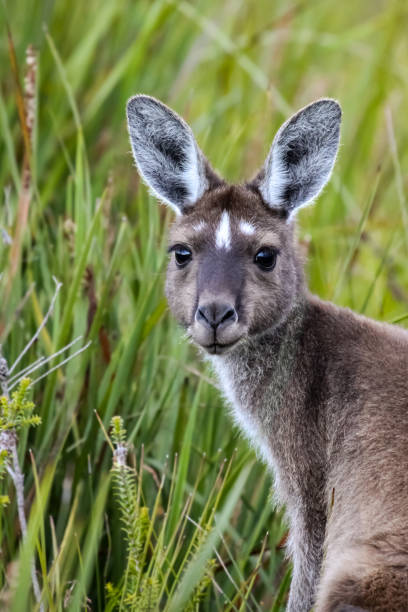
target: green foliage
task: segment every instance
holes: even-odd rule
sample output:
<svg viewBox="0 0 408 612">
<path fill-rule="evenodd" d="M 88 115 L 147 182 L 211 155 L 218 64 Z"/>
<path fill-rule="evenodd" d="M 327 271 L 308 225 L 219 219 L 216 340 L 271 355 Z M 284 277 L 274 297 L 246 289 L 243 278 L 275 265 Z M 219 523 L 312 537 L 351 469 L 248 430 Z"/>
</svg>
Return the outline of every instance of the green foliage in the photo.
<svg viewBox="0 0 408 612">
<path fill-rule="evenodd" d="M 41 418 L 33 413 L 35 406 L 33 402 L 27 398 L 30 394 L 29 387 L 31 382 L 29 378 L 24 378 L 20 382 L 16 391 L 12 393 L 11 399 L 5 396 L 0 396 L 0 446 L 2 447 L 0 451 L 0 481 L 7 472 L 7 468 L 10 464 L 11 458 L 11 454 L 8 442 L 8 437 L 12 436 L 13 441 L 18 441 L 18 434 L 23 429 L 33 426 L 38 426 L 41 422 Z M 0 495 L 0 507 L 8 506 L 10 500 L 8 495 Z"/>
<path fill-rule="evenodd" d="M 139 468 L 140 472 L 139 480 L 134 469 L 127 465 L 126 431 L 121 417 L 116 416 L 112 418 L 111 438 L 114 445 L 113 471 L 113 484 L 117 501 L 120 511 L 121 522 L 127 550 L 127 562 L 125 572 L 120 584 L 115 588 L 110 582 L 105 587 L 107 595 L 108 609 L 125 609 L 148 612 L 158 609 L 166 609 L 166 603 L 170 601 L 168 596 L 175 584 L 174 576 L 186 571 L 187 566 L 192 562 L 203 547 L 211 530 L 215 507 L 207 518 L 205 512 L 190 535 L 188 547 L 179 547 L 179 541 L 187 527 L 187 511 L 191 508 L 193 497 L 191 496 L 178 521 L 177 532 L 169 533 L 167 522 L 169 505 L 164 513 L 161 507 L 164 479 L 159 486 L 152 512 L 143 503 L 142 479 L 143 459 Z M 216 561 L 210 558 L 205 563 L 198 581 L 194 586 L 189 602 L 183 609 L 187 612 L 192 612 L 198 609 L 199 605 L 211 583 Z M 177 470 L 173 475 L 177 479 Z"/>
<path fill-rule="evenodd" d="M 24 474 L 29 537 L 22 547 L 14 499 L 0 514 L 0 607 L 12 610 L 36 610 L 31 588 L 31 562 L 36 557 L 45 608 L 58 612 L 88 608 L 100 612 L 127 589 L 129 550 L 119 499 L 110 497 L 111 454 L 94 411 L 107 430 L 114 414 L 120 414 L 126 427 L 129 466 L 133 466 L 132 447 L 143 461 L 125 471 L 134 483 L 140 510 L 146 508 L 149 529 L 140 536 L 146 560 L 139 579 L 147 578 L 145 589 L 176 612 L 191 604 L 204 612 L 226 610 L 284 610 L 290 576 L 280 545 L 286 530 L 270 501 L 271 477 L 232 426 L 211 374 L 179 332 L 167 311 L 162 285 L 166 263 L 166 231 L 172 212 L 156 204 L 139 181 L 131 159 L 124 114 L 126 98 L 139 91 L 165 100 L 190 122 L 202 149 L 226 179 L 249 179 L 263 162 L 276 129 L 289 114 L 321 95 L 339 98 L 343 108 L 342 144 L 334 176 L 315 206 L 300 211 L 300 238 L 312 292 L 382 320 L 408 323 L 408 215 L 407 211 L 408 131 L 404 108 L 408 93 L 408 4 L 403 0 L 348 3 L 347 10 L 336 0 L 321 2 L 182 0 L 129 0 L 73 2 L 33 0 L 25 11 L 19 2 L 2 2 L 0 49 L 0 195 L 0 344 L 11 365 L 43 320 L 55 289 L 53 276 L 63 283 L 51 318 L 21 362 L 22 369 L 42 356 L 47 358 L 80 335 L 93 342 L 88 350 L 34 386 L 33 397 L 42 426 L 20 430 L 19 455 Z M 209 517 L 220 463 L 235 459 L 224 475 L 215 522 Z M 17 61 L 13 64 L 4 22 L 8 21 Z M 25 53 L 31 43 L 38 51 L 28 70 Z M 211 573 L 219 588 L 201 581 Z M 215 567 L 208 567 L 216 552 L 220 555 Z M 35 86 L 28 97 L 25 80 Z M 203 535 L 185 516 L 203 527 Z"/>
<path fill-rule="evenodd" d="M 4 396 L 0 396 L 0 432 L 12 429 L 18 432 L 22 429 L 32 426 L 37 426 L 41 424 L 41 417 L 33 413 L 35 406 L 34 402 L 28 399 L 29 389 L 31 382 L 29 378 L 25 378 L 20 382 L 16 391 L 12 393 L 10 400 Z"/>
</svg>

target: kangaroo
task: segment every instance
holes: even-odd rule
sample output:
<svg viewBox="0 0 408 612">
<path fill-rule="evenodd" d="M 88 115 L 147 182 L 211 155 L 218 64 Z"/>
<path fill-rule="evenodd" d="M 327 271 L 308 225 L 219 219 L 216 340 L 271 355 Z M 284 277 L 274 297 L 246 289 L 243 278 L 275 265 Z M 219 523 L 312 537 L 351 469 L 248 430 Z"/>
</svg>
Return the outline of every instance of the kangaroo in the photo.
<svg viewBox="0 0 408 612">
<path fill-rule="evenodd" d="M 344 612 L 348 611 L 393 612 L 408 611 L 408 332 L 396 326 L 379 323 L 319 299 L 308 291 L 296 237 L 296 212 L 316 198 L 329 179 L 338 150 L 341 115 L 340 105 L 333 99 L 319 99 L 298 112 L 280 127 L 261 171 L 248 183 L 231 186 L 214 171 L 200 150 L 188 125 L 176 113 L 154 98 L 140 94 L 130 99 L 126 108 L 132 152 L 140 174 L 157 198 L 174 209 L 176 218 L 170 232 L 166 293 L 171 311 L 201 352 L 211 361 L 233 417 L 273 473 L 276 500 L 285 507 L 290 528 L 288 546 L 293 572 L 287 610 L 293 612 Z"/>
</svg>

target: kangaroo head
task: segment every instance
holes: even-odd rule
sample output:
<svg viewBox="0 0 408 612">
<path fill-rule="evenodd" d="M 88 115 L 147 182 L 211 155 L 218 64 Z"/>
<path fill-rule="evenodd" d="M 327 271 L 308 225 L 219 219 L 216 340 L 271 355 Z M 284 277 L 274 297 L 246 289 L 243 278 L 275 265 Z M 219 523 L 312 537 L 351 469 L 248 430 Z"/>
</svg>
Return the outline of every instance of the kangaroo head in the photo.
<svg viewBox="0 0 408 612">
<path fill-rule="evenodd" d="M 170 232 L 169 251 L 171 255 L 167 273 L 166 292 L 171 310 L 197 344 L 211 354 L 221 354 L 246 338 L 275 327 L 287 317 L 303 288 L 302 266 L 297 251 L 294 233 L 294 214 L 299 208 L 312 202 L 329 179 L 338 149 L 341 112 L 338 102 L 330 99 L 318 100 L 298 112 L 279 129 L 262 169 L 252 181 L 243 185 L 229 185 L 216 174 L 200 150 L 188 125 L 168 107 L 151 97 L 139 95 L 130 99 L 127 106 L 128 125 L 133 154 L 140 174 L 156 196 L 175 210 L 176 218 Z"/>
</svg>

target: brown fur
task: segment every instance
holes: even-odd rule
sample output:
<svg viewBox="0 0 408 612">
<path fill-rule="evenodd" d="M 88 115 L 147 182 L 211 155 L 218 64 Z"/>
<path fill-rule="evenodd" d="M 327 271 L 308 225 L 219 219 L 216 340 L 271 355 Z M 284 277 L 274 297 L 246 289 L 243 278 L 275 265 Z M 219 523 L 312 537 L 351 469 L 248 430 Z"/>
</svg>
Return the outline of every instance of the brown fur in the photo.
<svg viewBox="0 0 408 612">
<path fill-rule="evenodd" d="M 192 339 L 211 360 L 234 419 L 275 475 L 275 499 L 286 507 L 290 528 L 288 548 L 294 566 L 288 607 L 288 612 L 337 612 L 408 612 L 408 332 L 398 327 L 376 322 L 311 296 L 305 284 L 292 213 L 320 190 L 329 176 L 337 148 L 340 111 L 335 101 L 320 101 L 302 110 L 280 129 L 264 169 L 252 184 L 234 187 L 221 182 L 209 168 L 183 121 L 178 127 L 173 111 L 145 96 L 136 96 L 128 104 L 130 130 L 136 163 L 152 180 L 155 191 L 181 213 L 170 231 L 170 249 L 181 246 L 192 254 L 186 266 L 178 265 L 172 253 L 168 267 L 166 291 L 171 310 Z M 275 267 L 268 271 L 257 265 L 257 253 L 266 247 L 278 253 Z M 170 122 L 165 144 L 157 149 L 157 121 Z M 168 186 L 162 179 L 161 168 L 177 176 Z M 190 159 L 195 174 L 190 185 L 184 161 Z M 235 317 L 216 319 L 225 305 Z M 188 200 L 188 193 L 204 193 L 194 204 Z M 151 135 L 151 151 L 145 151 L 144 137 Z M 210 312 L 208 320 L 200 314 Z"/>
<path fill-rule="evenodd" d="M 221 384 L 226 388 L 225 376 L 234 381 L 234 397 L 226 390 L 227 399 L 246 417 L 234 416 L 245 429 L 245 420 L 260 425 L 265 437 L 263 455 L 275 472 L 278 500 L 287 506 L 292 531 L 290 544 L 295 566 L 294 580 L 301 581 L 299 598 L 305 600 L 291 604 L 291 611 L 307 610 L 313 601 L 315 586 L 322 571 L 316 606 L 318 612 L 334 611 L 339 605 L 348 604 L 379 612 L 408 609 L 407 569 L 408 565 L 408 461 L 408 333 L 399 328 L 375 322 L 311 296 L 304 286 L 301 261 L 294 242 L 294 227 L 266 208 L 257 194 L 243 187 L 223 187 L 207 194 L 189 215 L 182 217 L 171 230 L 170 240 L 191 244 L 197 254 L 195 265 L 185 276 L 170 261 L 167 282 L 167 293 L 170 305 L 177 318 L 188 328 L 198 302 L 197 285 L 201 256 L 208 251 L 215 257 L 212 239 L 222 209 L 232 210 L 235 219 L 249 219 L 257 228 L 257 234 L 246 239 L 247 246 L 268 236 L 281 251 L 273 278 L 259 279 L 250 257 L 238 266 L 236 252 L 232 253 L 235 274 L 241 274 L 242 308 L 241 319 L 247 323 L 241 341 L 214 366 L 221 371 Z M 195 240 L 191 227 L 203 219 L 210 227 Z M 219 278 L 215 282 L 224 288 L 229 284 Z M 304 568 L 297 577 L 296 562 Z M 214 277 L 219 261 L 214 261 L 212 268 Z M 321 566 L 324 548 L 327 554 Z"/>
</svg>

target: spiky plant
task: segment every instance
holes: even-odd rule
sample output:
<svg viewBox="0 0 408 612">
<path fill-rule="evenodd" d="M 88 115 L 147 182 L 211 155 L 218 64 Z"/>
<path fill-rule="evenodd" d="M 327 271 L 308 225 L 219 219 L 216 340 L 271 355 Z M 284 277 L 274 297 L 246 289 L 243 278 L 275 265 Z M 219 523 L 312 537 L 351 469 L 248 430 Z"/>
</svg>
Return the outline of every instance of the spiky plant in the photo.
<svg viewBox="0 0 408 612">
<path fill-rule="evenodd" d="M 189 496 L 173 533 L 169 531 L 167 522 L 172 502 L 171 492 L 166 513 L 161 507 L 161 496 L 164 480 L 161 481 L 153 508 L 149 509 L 143 502 L 143 458 L 140 463 L 139 474 L 127 464 L 128 446 L 126 440 L 126 431 L 121 417 L 116 416 L 112 418 L 111 441 L 113 445 L 113 485 L 121 519 L 123 535 L 126 543 L 127 559 L 126 568 L 120 584 L 113 586 L 110 582 L 105 586 L 109 611 L 115 608 L 147 612 L 159 609 L 171 610 L 177 595 L 179 580 L 193 564 L 200 563 L 209 536 L 213 530 L 215 513 L 218 505 L 219 490 L 213 505 L 207 505 L 198 522 L 194 521 L 189 515 L 195 493 Z M 187 602 L 180 608 L 186 612 L 196 611 L 213 580 L 213 573 L 217 563 L 213 556 L 205 555 L 202 560 L 202 565 L 194 582 Z M 183 545 L 188 524 L 195 526 L 188 541 Z M 177 478 L 177 467 L 173 473 L 173 479 Z M 225 481 L 220 482 L 220 491 Z"/>
</svg>

